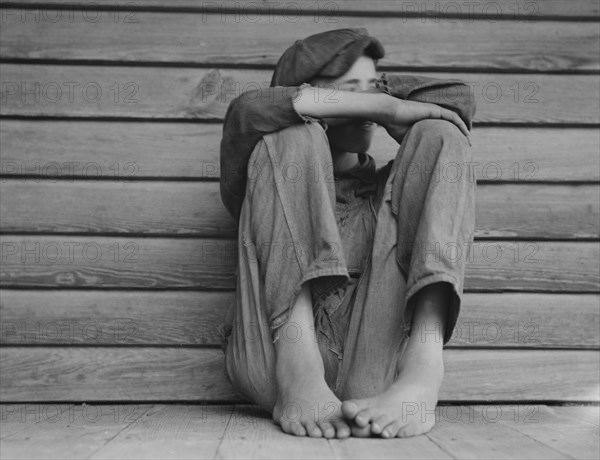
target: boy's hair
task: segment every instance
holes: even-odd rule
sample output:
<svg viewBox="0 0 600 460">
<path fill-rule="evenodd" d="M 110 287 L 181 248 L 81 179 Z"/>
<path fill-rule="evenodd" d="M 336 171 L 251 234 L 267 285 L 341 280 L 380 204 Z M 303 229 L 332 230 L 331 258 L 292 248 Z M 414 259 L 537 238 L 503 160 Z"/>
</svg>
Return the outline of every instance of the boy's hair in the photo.
<svg viewBox="0 0 600 460">
<path fill-rule="evenodd" d="M 302 40 L 297 41 L 283 53 L 276 66 L 271 82 L 271 86 L 297 86 L 309 82 L 315 78 L 336 78 L 344 74 L 361 55 L 365 55 L 377 61 L 386 55 L 382 44 L 376 38 L 369 36 L 366 28 L 356 28 L 354 29 L 339 29 L 312 35 Z"/>
</svg>

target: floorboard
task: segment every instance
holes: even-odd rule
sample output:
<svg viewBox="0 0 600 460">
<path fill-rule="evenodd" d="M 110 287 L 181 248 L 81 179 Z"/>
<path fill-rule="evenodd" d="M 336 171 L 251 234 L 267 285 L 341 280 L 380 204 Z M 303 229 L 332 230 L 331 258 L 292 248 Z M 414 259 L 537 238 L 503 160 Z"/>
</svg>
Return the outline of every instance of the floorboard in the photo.
<svg viewBox="0 0 600 460">
<path fill-rule="evenodd" d="M 551 407 L 540 406 L 540 411 L 530 423 L 514 423 L 513 420 L 509 421 L 501 420 L 502 423 L 535 440 L 563 454 L 579 459 L 598 459 L 599 432 L 597 427 L 581 421 L 576 418 L 566 417 L 561 413 L 560 407 L 555 410 Z"/>
<path fill-rule="evenodd" d="M 2 416 L 1 431 L 12 431 L 13 434 L 3 439 L 0 448 L 0 456 L 3 460 L 14 459 L 76 459 L 87 458 L 106 444 L 128 426 L 136 422 L 152 406 L 146 405 L 68 405 L 27 403 L 29 404 L 3 405 L 6 416 Z"/>
<path fill-rule="evenodd" d="M 463 406 L 439 406 L 436 411 L 436 425 L 428 435 L 413 438 L 388 440 L 351 438 L 344 440 L 297 438 L 285 434 L 273 424 L 268 415 L 252 406 L 171 404 L 145 405 L 41 405 L 40 404 L 2 405 L 2 436 L 1 455 L 3 460 L 32 458 L 41 459 L 89 458 L 93 459 L 140 458 L 206 459 L 215 458 L 306 458 L 311 459 L 392 458 L 397 459 L 412 458 L 532 458 L 598 458 L 600 453 L 597 425 L 598 406 L 495 405 Z"/>
<path fill-rule="evenodd" d="M 233 406 L 183 405 L 156 405 L 140 418 L 138 422 L 129 426 L 90 458 L 95 459 L 152 459 L 175 458 L 179 459 L 194 458 L 209 459 L 214 458 L 234 408 Z"/>
</svg>

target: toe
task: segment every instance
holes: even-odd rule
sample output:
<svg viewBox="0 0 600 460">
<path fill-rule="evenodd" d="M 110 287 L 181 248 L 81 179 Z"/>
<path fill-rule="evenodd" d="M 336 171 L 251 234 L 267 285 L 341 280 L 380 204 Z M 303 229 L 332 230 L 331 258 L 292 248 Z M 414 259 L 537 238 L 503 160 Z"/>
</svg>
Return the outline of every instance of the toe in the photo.
<svg viewBox="0 0 600 460">
<path fill-rule="evenodd" d="M 418 436 L 426 433 L 432 429 L 435 423 L 421 423 L 416 425 L 412 424 L 408 424 L 400 429 L 397 435 L 399 437 L 409 437 Z"/>
<path fill-rule="evenodd" d="M 417 432 L 412 428 L 414 427 L 406 426 L 400 429 L 397 434 L 397 437 L 405 438 L 408 437 L 412 437 L 417 435 Z"/>
<path fill-rule="evenodd" d="M 278 419 L 277 423 L 281 428 L 283 432 L 290 434 L 292 434 L 290 423 L 290 422 L 281 418 L 279 419 Z"/>
<path fill-rule="evenodd" d="M 342 402 L 342 411 L 343 415 L 349 419 L 354 419 L 358 412 L 364 408 L 361 400 L 350 400 Z"/>
<path fill-rule="evenodd" d="M 345 438 L 349 437 L 351 433 L 350 427 L 344 422 L 338 421 L 340 422 L 333 422 L 332 425 L 334 426 L 336 433 L 336 438 L 342 439 Z"/>
<path fill-rule="evenodd" d="M 295 435 L 296 436 L 306 436 L 306 431 L 302 424 L 298 422 L 294 422 L 290 424 L 291 433 Z"/>
<path fill-rule="evenodd" d="M 322 433 L 320 428 L 316 425 L 316 423 L 312 421 L 308 421 L 305 425 L 305 429 L 308 436 L 313 437 L 322 437 Z"/>
<path fill-rule="evenodd" d="M 404 424 L 399 421 L 394 421 L 386 426 L 383 431 L 382 430 L 381 436 L 385 438 L 391 438 L 396 437 L 399 431 L 404 425 Z"/>
<path fill-rule="evenodd" d="M 358 413 L 354 419 L 355 423 L 360 427 L 364 427 L 368 425 L 371 420 L 372 415 L 373 415 L 370 409 L 364 409 Z"/>
<path fill-rule="evenodd" d="M 335 437 L 336 435 L 336 431 L 333 425 L 327 422 L 320 422 L 318 425 L 325 438 L 330 439 Z"/>
<path fill-rule="evenodd" d="M 353 437 L 370 437 L 371 435 L 371 431 L 369 426 L 365 427 L 360 427 L 354 424 L 352 424 L 351 431 Z"/>
<path fill-rule="evenodd" d="M 381 434 L 384 428 L 391 423 L 392 420 L 386 415 L 382 415 L 373 419 L 371 423 L 371 432 L 376 435 L 377 435 Z"/>
</svg>

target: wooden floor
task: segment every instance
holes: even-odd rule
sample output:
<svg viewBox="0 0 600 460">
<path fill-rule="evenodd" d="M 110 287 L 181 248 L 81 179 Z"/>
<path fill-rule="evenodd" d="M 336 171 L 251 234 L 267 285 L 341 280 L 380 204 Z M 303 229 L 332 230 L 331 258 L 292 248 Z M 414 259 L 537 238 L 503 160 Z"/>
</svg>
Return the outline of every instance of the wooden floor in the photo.
<svg viewBox="0 0 600 460">
<path fill-rule="evenodd" d="M 437 424 L 426 436 L 404 439 L 360 439 L 334 440 L 298 438 L 282 433 L 269 418 L 251 406 L 155 404 L 137 405 L 67 405 L 26 403 L 1 405 L 1 444 L 0 457 L 4 460 L 12 459 L 87 458 L 295 458 L 475 458 L 479 459 L 490 458 L 599 458 L 599 406 L 494 405 L 464 406 L 442 406 L 437 408 Z"/>
</svg>

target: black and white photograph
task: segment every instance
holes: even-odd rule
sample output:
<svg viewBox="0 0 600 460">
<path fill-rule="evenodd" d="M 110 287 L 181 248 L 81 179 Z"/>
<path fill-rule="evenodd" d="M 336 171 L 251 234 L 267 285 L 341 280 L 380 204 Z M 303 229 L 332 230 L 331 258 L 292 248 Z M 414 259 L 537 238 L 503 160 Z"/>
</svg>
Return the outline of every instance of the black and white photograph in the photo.
<svg viewBox="0 0 600 460">
<path fill-rule="evenodd" d="M 0 0 L 0 459 L 600 459 L 600 0 Z"/>
</svg>

